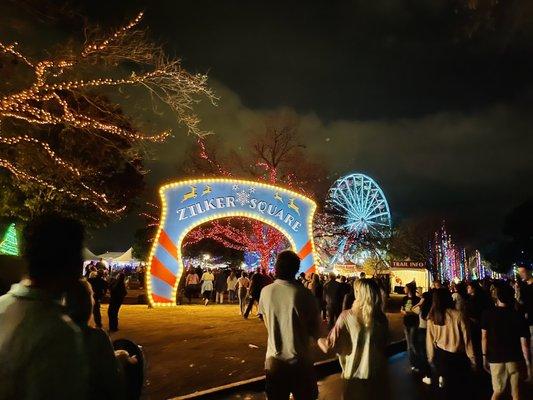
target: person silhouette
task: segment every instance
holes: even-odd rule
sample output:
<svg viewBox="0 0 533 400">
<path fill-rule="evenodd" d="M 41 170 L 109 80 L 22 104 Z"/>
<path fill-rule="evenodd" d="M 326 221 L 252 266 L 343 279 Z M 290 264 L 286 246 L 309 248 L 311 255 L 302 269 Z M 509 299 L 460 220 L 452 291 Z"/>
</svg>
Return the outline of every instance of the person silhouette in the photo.
<svg viewBox="0 0 533 400">
<path fill-rule="evenodd" d="M 88 380 L 88 366 L 83 349 L 83 340 L 80 330 L 65 313 L 60 303 L 61 296 L 81 278 L 83 263 L 82 254 L 84 230 L 81 224 L 74 220 L 55 215 L 45 215 L 36 218 L 28 223 L 23 231 L 22 252 L 28 267 L 28 278 L 12 286 L 9 292 L 0 298 L 0 399 L 31 399 L 44 398 L 57 399 L 86 399 Z"/>
</svg>

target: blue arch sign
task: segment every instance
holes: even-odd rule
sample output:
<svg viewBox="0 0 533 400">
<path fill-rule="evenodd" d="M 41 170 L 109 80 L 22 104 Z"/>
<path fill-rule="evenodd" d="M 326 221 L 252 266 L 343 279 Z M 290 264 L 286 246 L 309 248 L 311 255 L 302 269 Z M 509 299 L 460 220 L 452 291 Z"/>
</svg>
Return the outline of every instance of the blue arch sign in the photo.
<svg viewBox="0 0 533 400">
<path fill-rule="evenodd" d="M 147 289 L 149 302 L 153 306 L 175 306 L 177 287 L 183 268 L 181 249 L 182 243 L 188 232 L 200 225 L 212 220 L 229 217 L 245 217 L 258 220 L 279 230 L 289 241 L 293 250 L 298 253 L 302 261 L 300 272 L 313 272 L 315 267 L 314 243 L 312 233 L 312 221 L 316 207 L 314 201 L 298 193 L 279 187 L 260 182 L 230 179 L 200 179 L 176 182 L 160 187 L 160 193 L 162 204 L 162 213 L 158 230 L 150 254 L 147 271 Z"/>
</svg>

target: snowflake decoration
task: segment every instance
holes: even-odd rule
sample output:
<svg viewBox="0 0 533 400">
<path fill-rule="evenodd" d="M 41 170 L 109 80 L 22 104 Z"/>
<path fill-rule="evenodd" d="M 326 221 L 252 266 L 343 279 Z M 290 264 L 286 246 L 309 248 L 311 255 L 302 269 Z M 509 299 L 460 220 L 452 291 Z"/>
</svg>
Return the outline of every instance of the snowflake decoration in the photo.
<svg viewBox="0 0 533 400">
<path fill-rule="evenodd" d="M 247 192 L 243 190 L 239 192 L 238 192 L 236 196 L 236 200 L 242 207 L 250 202 L 250 194 Z"/>
<path fill-rule="evenodd" d="M 234 185 L 233 186 L 233 190 L 235 191 L 239 190 L 239 186 L 236 184 Z"/>
<path fill-rule="evenodd" d="M 255 193 L 255 188 L 254 187 L 250 187 L 249 190 L 250 193 Z"/>
</svg>

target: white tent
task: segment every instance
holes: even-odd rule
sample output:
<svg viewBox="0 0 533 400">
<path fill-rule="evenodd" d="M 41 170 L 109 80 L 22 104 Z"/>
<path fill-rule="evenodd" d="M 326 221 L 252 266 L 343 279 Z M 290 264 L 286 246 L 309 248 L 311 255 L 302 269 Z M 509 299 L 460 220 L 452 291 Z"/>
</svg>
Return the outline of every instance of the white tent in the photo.
<svg viewBox="0 0 533 400">
<path fill-rule="evenodd" d="M 107 252 L 100 255 L 98 257 L 103 259 L 106 263 L 113 266 L 120 265 L 134 265 L 139 264 L 139 260 L 135 259 L 133 256 L 133 250 L 130 246 L 130 248 L 124 252 Z"/>
<path fill-rule="evenodd" d="M 124 253 L 120 252 L 108 252 L 98 255 L 98 258 L 102 258 L 104 260 L 109 261 L 113 261 L 118 257 L 119 257 Z"/>
<path fill-rule="evenodd" d="M 130 262 L 134 262 L 138 261 L 132 256 L 133 249 L 130 247 L 128 250 L 121 255 L 113 259 L 114 262 L 123 262 L 127 263 Z"/>
<path fill-rule="evenodd" d="M 100 258 L 97 256 L 91 251 L 87 248 L 85 246 L 82 251 L 82 256 L 85 262 L 86 261 L 92 261 L 97 260 Z"/>
</svg>

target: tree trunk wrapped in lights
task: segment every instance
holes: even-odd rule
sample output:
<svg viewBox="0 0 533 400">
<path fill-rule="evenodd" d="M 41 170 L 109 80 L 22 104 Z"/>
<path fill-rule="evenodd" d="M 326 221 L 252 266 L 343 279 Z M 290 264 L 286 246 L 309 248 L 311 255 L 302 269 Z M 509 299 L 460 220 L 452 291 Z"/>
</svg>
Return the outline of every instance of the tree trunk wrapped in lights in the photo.
<svg viewBox="0 0 533 400">
<path fill-rule="evenodd" d="M 250 221 L 244 218 L 234 218 L 231 220 L 219 220 L 209 223 L 194 229 L 187 235 L 185 246 L 190 245 L 204 239 L 212 239 L 219 243 L 225 247 L 244 252 L 248 251 L 257 253 L 260 260 L 260 266 L 263 271 L 268 271 L 272 253 L 281 251 L 285 245 L 286 241 L 285 237 L 277 230 L 257 221 Z"/>
</svg>

